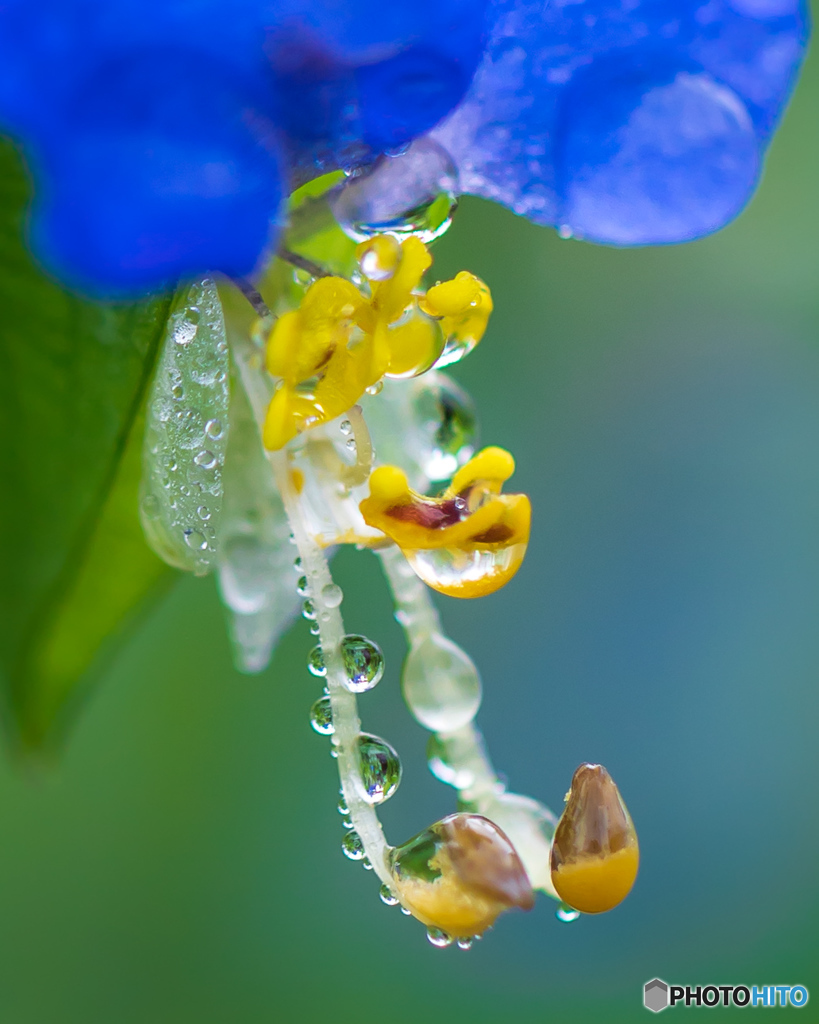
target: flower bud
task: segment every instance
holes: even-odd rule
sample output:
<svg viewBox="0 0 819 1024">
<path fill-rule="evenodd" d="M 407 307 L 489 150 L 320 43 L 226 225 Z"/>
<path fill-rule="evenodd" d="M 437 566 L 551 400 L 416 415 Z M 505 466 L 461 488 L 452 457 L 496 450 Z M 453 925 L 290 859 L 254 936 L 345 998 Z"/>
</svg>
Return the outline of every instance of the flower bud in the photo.
<svg viewBox="0 0 819 1024">
<path fill-rule="evenodd" d="M 489 820 L 479 815 L 458 813 L 446 817 L 392 851 L 390 859 L 395 891 L 401 902 L 416 918 L 429 927 L 436 928 L 455 938 L 465 938 L 483 933 L 504 910 L 517 906 L 528 911 L 534 904 L 534 896 L 525 870 L 512 844 L 503 832 Z"/>
<path fill-rule="evenodd" d="M 599 913 L 610 910 L 627 896 L 635 881 L 639 860 L 638 840 L 633 823 L 616 786 L 606 769 L 598 764 L 582 764 L 575 772 L 563 814 L 557 825 L 551 851 L 551 875 L 555 890 L 568 905 L 585 913 Z"/>
</svg>

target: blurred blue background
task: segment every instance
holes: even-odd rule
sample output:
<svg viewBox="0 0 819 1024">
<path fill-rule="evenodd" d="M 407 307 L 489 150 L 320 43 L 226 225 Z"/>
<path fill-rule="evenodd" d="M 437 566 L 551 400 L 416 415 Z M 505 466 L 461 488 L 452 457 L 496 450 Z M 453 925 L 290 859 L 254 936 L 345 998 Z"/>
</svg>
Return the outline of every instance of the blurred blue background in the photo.
<svg viewBox="0 0 819 1024">
<path fill-rule="evenodd" d="M 685 247 L 617 251 L 566 240 L 478 201 L 465 201 L 435 254 L 440 277 L 467 266 L 491 283 L 497 309 L 487 339 L 455 374 L 479 402 L 483 441 L 510 447 L 519 462 L 514 484 L 534 500 L 533 536 L 525 567 L 505 591 L 477 602 L 440 601 L 447 628 L 480 665 L 487 691 L 479 722 L 510 785 L 558 808 L 577 763 L 597 759 L 610 768 L 637 822 L 643 858 L 639 882 L 626 904 L 607 916 L 562 925 L 545 898 L 530 915 L 507 916 L 471 953 L 433 950 L 419 925 L 380 903 L 374 878 L 341 856 L 334 762 L 306 719 L 318 685 L 305 670 L 308 628 L 300 622 L 285 637 L 269 671 L 253 679 L 234 673 L 213 581 L 182 580 L 116 653 L 60 764 L 35 774 L 5 763 L 0 774 L 0 1019 L 11 1024 L 254 1024 L 261 1021 L 522 1022 L 642 1020 L 641 985 L 656 974 L 672 983 L 805 984 L 814 994 L 801 1020 L 819 1020 L 819 805 L 819 288 L 819 57 L 813 56 L 771 154 L 760 193 L 738 221 L 719 235 Z M 403 646 L 373 557 L 344 551 L 336 561 L 348 627 L 379 640 L 389 661 L 384 683 L 361 701 L 366 727 L 387 737 L 404 755 L 405 781 L 382 815 L 392 841 L 401 841 L 453 808 L 453 794 L 428 775 L 423 756 L 425 736 L 403 709 L 397 685 Z"/>
</svg>

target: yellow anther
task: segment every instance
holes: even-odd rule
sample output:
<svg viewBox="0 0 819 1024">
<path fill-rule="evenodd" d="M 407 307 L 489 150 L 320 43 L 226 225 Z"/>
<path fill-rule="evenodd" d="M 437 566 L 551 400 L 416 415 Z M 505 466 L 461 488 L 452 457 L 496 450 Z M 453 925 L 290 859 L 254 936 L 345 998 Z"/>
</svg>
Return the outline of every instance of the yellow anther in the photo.
<svg viewBox="0 0 819 1024">
<path fill-rule="evenodd" d="M 421 308 L 428 314 L 442 318 L 441 324 L 446 343 L 444 362 L 453 362 L 467 354 L 475 347 L 484 335 L 493 306 L 490 290 L 480 279 L 468 272 L 462 271 L 453 279 L 430 288 L 420 303 Z"/>
<path fill-rule="evenodd" d="M 408 479 L 406 473 L 398 467 L 388 465 L 379 467 L 372 472 L 369 479 L 370 491 L 370 500 L 390 505 L 398 501 L 410 491 Z"/>
<path fill-rule="evenodd" d="M 559 896 L 574 909 L 590 914 L 605 912 L 617 905 L 628 895 L 636 878 L 639 862 L 639 849 L 635 828 L 617 788 L 608 772 L 601 765 L 583 764 L 575 772 L 565 808 L 554 835 L 551 857 L 552 882 Z"/>
<path fill-rule="evenodd" d="M 479 815 L 461 813 L 448 816 L 393 851 L 390 858 L 394 888 L 402 904 L 425 925 L 441 929 L 454 938 L 466 938 L 484 933 L 503 911 L 516 907 L 529 911 L 534 904 L 534 896 L 525 870 L 510 840 L 493 822 Z"/>
<path fill-rule="evenodd" d="M 496 446 L 491 446 L 483 449 L 470 459 L 455 475 L 450 486 L 451 490 L 458 492 L 468 487 L 478 481 L 482 481 L 495 493 L 499 492 L 502 484 L 512 476 L 515 470 L 515 464 L 513 456 L 506 450 Z"/>
<path fill-rule="evenodd" d="M 485 328 L 485 287 L 474 276 L 461 274 L 453 281 L 436 287 L 437 302 L 424 312 L 420 306 L 419 284 L 432 259 L 425 245 L 413 235 L 400 243 L 394 236 L 380 235 L 360 244 L 357 251 L 362 271 L 370 283 L 371 295 L 367 296 L 348 280 L 336 277 L 319 278 L 307 290 L 299 308 L 281 316 L 272 329 L 266 348 L 266 369 L 282 382 L 270 405 L 263 433 L 266 448 L 277 450 L 302 431 L 331 420 L 353 406 L 368 387 L 375 385 L 383 376 L 408 377 L 423 373 L 446 356 L 445 330 L 453 339 L 462 328 L 470 335 L 466 342 L 456 338 L 455 344 L 465 352 L 479 337 L 476 328 L 463 326 L 482 316 Z"/>
<path fill-rule="evenodd" d="M 370 477 L 370 496 L 359 504 L 365 522 L 386 534 L 401 548 L 416 573 L 432 588 L 451 596 L 466 598 L 482 596 L 500 588 L 514 575 L 523 560 L 529 536 L 531 509 L 527 495 L 501 495 L 501 485 L 514 471 L 514 462 L 510 454 L 499 448 L 488 448 L 479 453 L 457 472 L 452 484 L 440 498 L 429 498 L 412 490 L 404 473 L 395 467 L 380 467 Z"/>
<path fill-rule="evenodd" d="M 424 306 L 432 315 L 443 316 L 455 316 L 459 315 L 472 306 L 479 299 L 481 288 L 481 283 L 478 278 L 466 271 L 462 271 L 452 280 L 437 284 L 429 289 L 423 302 Z"/>
</svg>

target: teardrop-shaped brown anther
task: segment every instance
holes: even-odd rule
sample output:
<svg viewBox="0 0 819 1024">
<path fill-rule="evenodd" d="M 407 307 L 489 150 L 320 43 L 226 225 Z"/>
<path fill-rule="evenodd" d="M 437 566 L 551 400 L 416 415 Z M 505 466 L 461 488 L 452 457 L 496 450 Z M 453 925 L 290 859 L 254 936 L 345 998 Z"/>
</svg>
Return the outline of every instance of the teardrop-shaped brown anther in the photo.
<svg viewBox="0 0 819 1024">
<path fill-rule="evenodd" d="M 446 817 L 393 851 L 390 858 L 393 875 L 393 886 L 403 905 L 425 924 L 442 930 L 455 938 L 479 935 L 492 925 L 500 913 L 513 907 L 532 909 L 534 897 L 527 874 L 511 842 L 498 826 L 483 816 L 459 812 Z"/>
<path fill-rule="evenodd" d="M 551 861 L 552 881 L 558 894 L 570 906 L 585 913 L 600 913 L 611 909 L 623 900 L 634 884 L 639 864 L 639 849 L 634 825 L 616 786 L 604 767 L 596 764 L 582 764 L 575 772 L 564 812 L 557 826 L 552 844 Z"/>
</svg>

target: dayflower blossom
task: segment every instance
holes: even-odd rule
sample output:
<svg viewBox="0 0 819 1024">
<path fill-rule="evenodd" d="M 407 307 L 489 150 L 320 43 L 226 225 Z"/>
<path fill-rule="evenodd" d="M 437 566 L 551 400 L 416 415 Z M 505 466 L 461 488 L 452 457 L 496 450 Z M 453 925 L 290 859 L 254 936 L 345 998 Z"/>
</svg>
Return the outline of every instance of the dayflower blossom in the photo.
<svg viewBox="0 0 819 1024">
<path fill-rule="evenodd" d="M 634 826 L 611 776 L 599 764 L 580 765 L 560 821 L 536 799 L 506 791 L 475 724 L 483 690 L 476 666 L 446 635 L 428 589 L 459 598 L 479 598 L 510 582 L 524 560 L 532 510 L 527 495 L 501 493 L 515 469 L 512 454 L 491 445 L 478 451 L 474 411 L 467 396 L 440 371 L 467 355 L 483 337 L 494 305 L 488 285 L 465 269 L 448 281 L 426 280 L 433 260 L 427 245 L 448 227 L 458 192 L 484 195 L 561 232 L 619 244 L 681 241 L 717 229 L 738 212 L 755 187 L 763 154 L 793 83 L 806 41 L 806 10 L 793 0 L 265 0 L 0 0 L 0 124 L 20 140 L 36 184 L 30 236 L 40 260 L 70 284 L 101 294 L 140 294 L 181 280 L 148 400 L 140 510 L 147 540 L 166 562 L 201 575 L 216 569 L 240 669 L 259 672 L 298 605 L 316 640 L 306 666 L 326 687 L 312 705 L 311 722 L 338 760 L 345 855 L 375 871 L 383 900 L 420 919 L 434 945 L 469 945 L 507 909 L 531 909 L 536 889 L 558 900 L 560 920 L 608 911 L 628 896 L 640 859 Z M 342 544 L 371 549 L 380 560 L 407 644 L 401 689 L 411 713 L 430 734 L 428 767 L 458 793 L 458 810 L 396 847 L 387 844 L 376 809 L 400 787 L 401 759 L 388 742 L 363 730 L 356 699 L 380 682 L 385 664 L 378 644 L 343 627 L 341 590 L 330 575 L 329 553 Z"/>
<path fill-rule="evenodd" d="M 201 574 L 216 568 L 240 669 L 261 671 L 298 602 L 317 642 L 306 658 L 309 672 L 326 685 L 309 712 L 314 730 L 330 739 L 339 768 L 344 855 L 375 870 L 382 899 L 420 920 L 434 945 L 467 947 L 507 910 L 533 908 L 536 889 L 560 901 L 560 920 L 608 910 L 623 901 L 635 880 L 638 858 L 636 832 L 611 779 L 598 765 L 580 768 L 572 796 L 560 821 L 539 801 L 507 791 L 488 757 L 475 721 L 483 693 L 478 670 L 466 653 L 447 637 L 427 590 L 458 598 L 476 599 L 507 585 L 522 564 L 529 538 L 531 507 L 527 495 L 501 493 L 515 469 L 512 454 L 491 445 L 475 453 L 475 419 L 466 396 L 439 371 L 469 354 L 485 333 L 493 302 L 488 286 L 465 270 L 424 290 L 421 280 L 433 261 L 421 231 L 373 235 L 356 247 L 325 220 L 327 193 L 295 205 L 290 235 L 260 286 L 263 294 L 242 295 L 229 281 L 200 280 L 181 292 L 171 318 L 149 401 L 141 507 L 144 530 L 155 551 L 173 565 Z M 345 596 L 332 578 L 327 553 L 342 544 L 371 549 L 382 564 L 408 650 L 402 673 L 402 694 L 413 716 L 430 734 L 428 765 L 437 778 L 458 790 L 458 809 L 402 844 L 388 845 L 376 809 L 399 790 L 402 760 L 388 741 L 363 730 L 356 699 L 380 683 L 385 661 L 378 643 L 344 628 L 341 607 Z M 288 247 L 298 240 L 309 250 L 300 220 L 317 224 L 325 245 L 337 255 L 334 275 Z"/>
<path fill-rule="evenodd" d="M 541 0 L 350 0 L 343 4 L 305 0 L 142 0 L 5 0 L 0 6 L 0 126 L 21 140 L 36 183 L 31 242 L 46 265 L 70 283 L 96 293 L 139 293 L 212 268 L 237 277 L 253 273 L 280 231 L 282 198 L 297 184 L 333 167 L 365 170 L 377 156 L 429 133 L 449 152 L 460 177 L 458 189 L 494 198 L 536 221 L 599 240 L 621 244 L 681 241 L 719 228 L 742 208 L 757 182 L 762 156 L 791 88 L 805 47 L 807 15 L 801 0 L 584 0 L 570 3 Z"/>
</svg>

